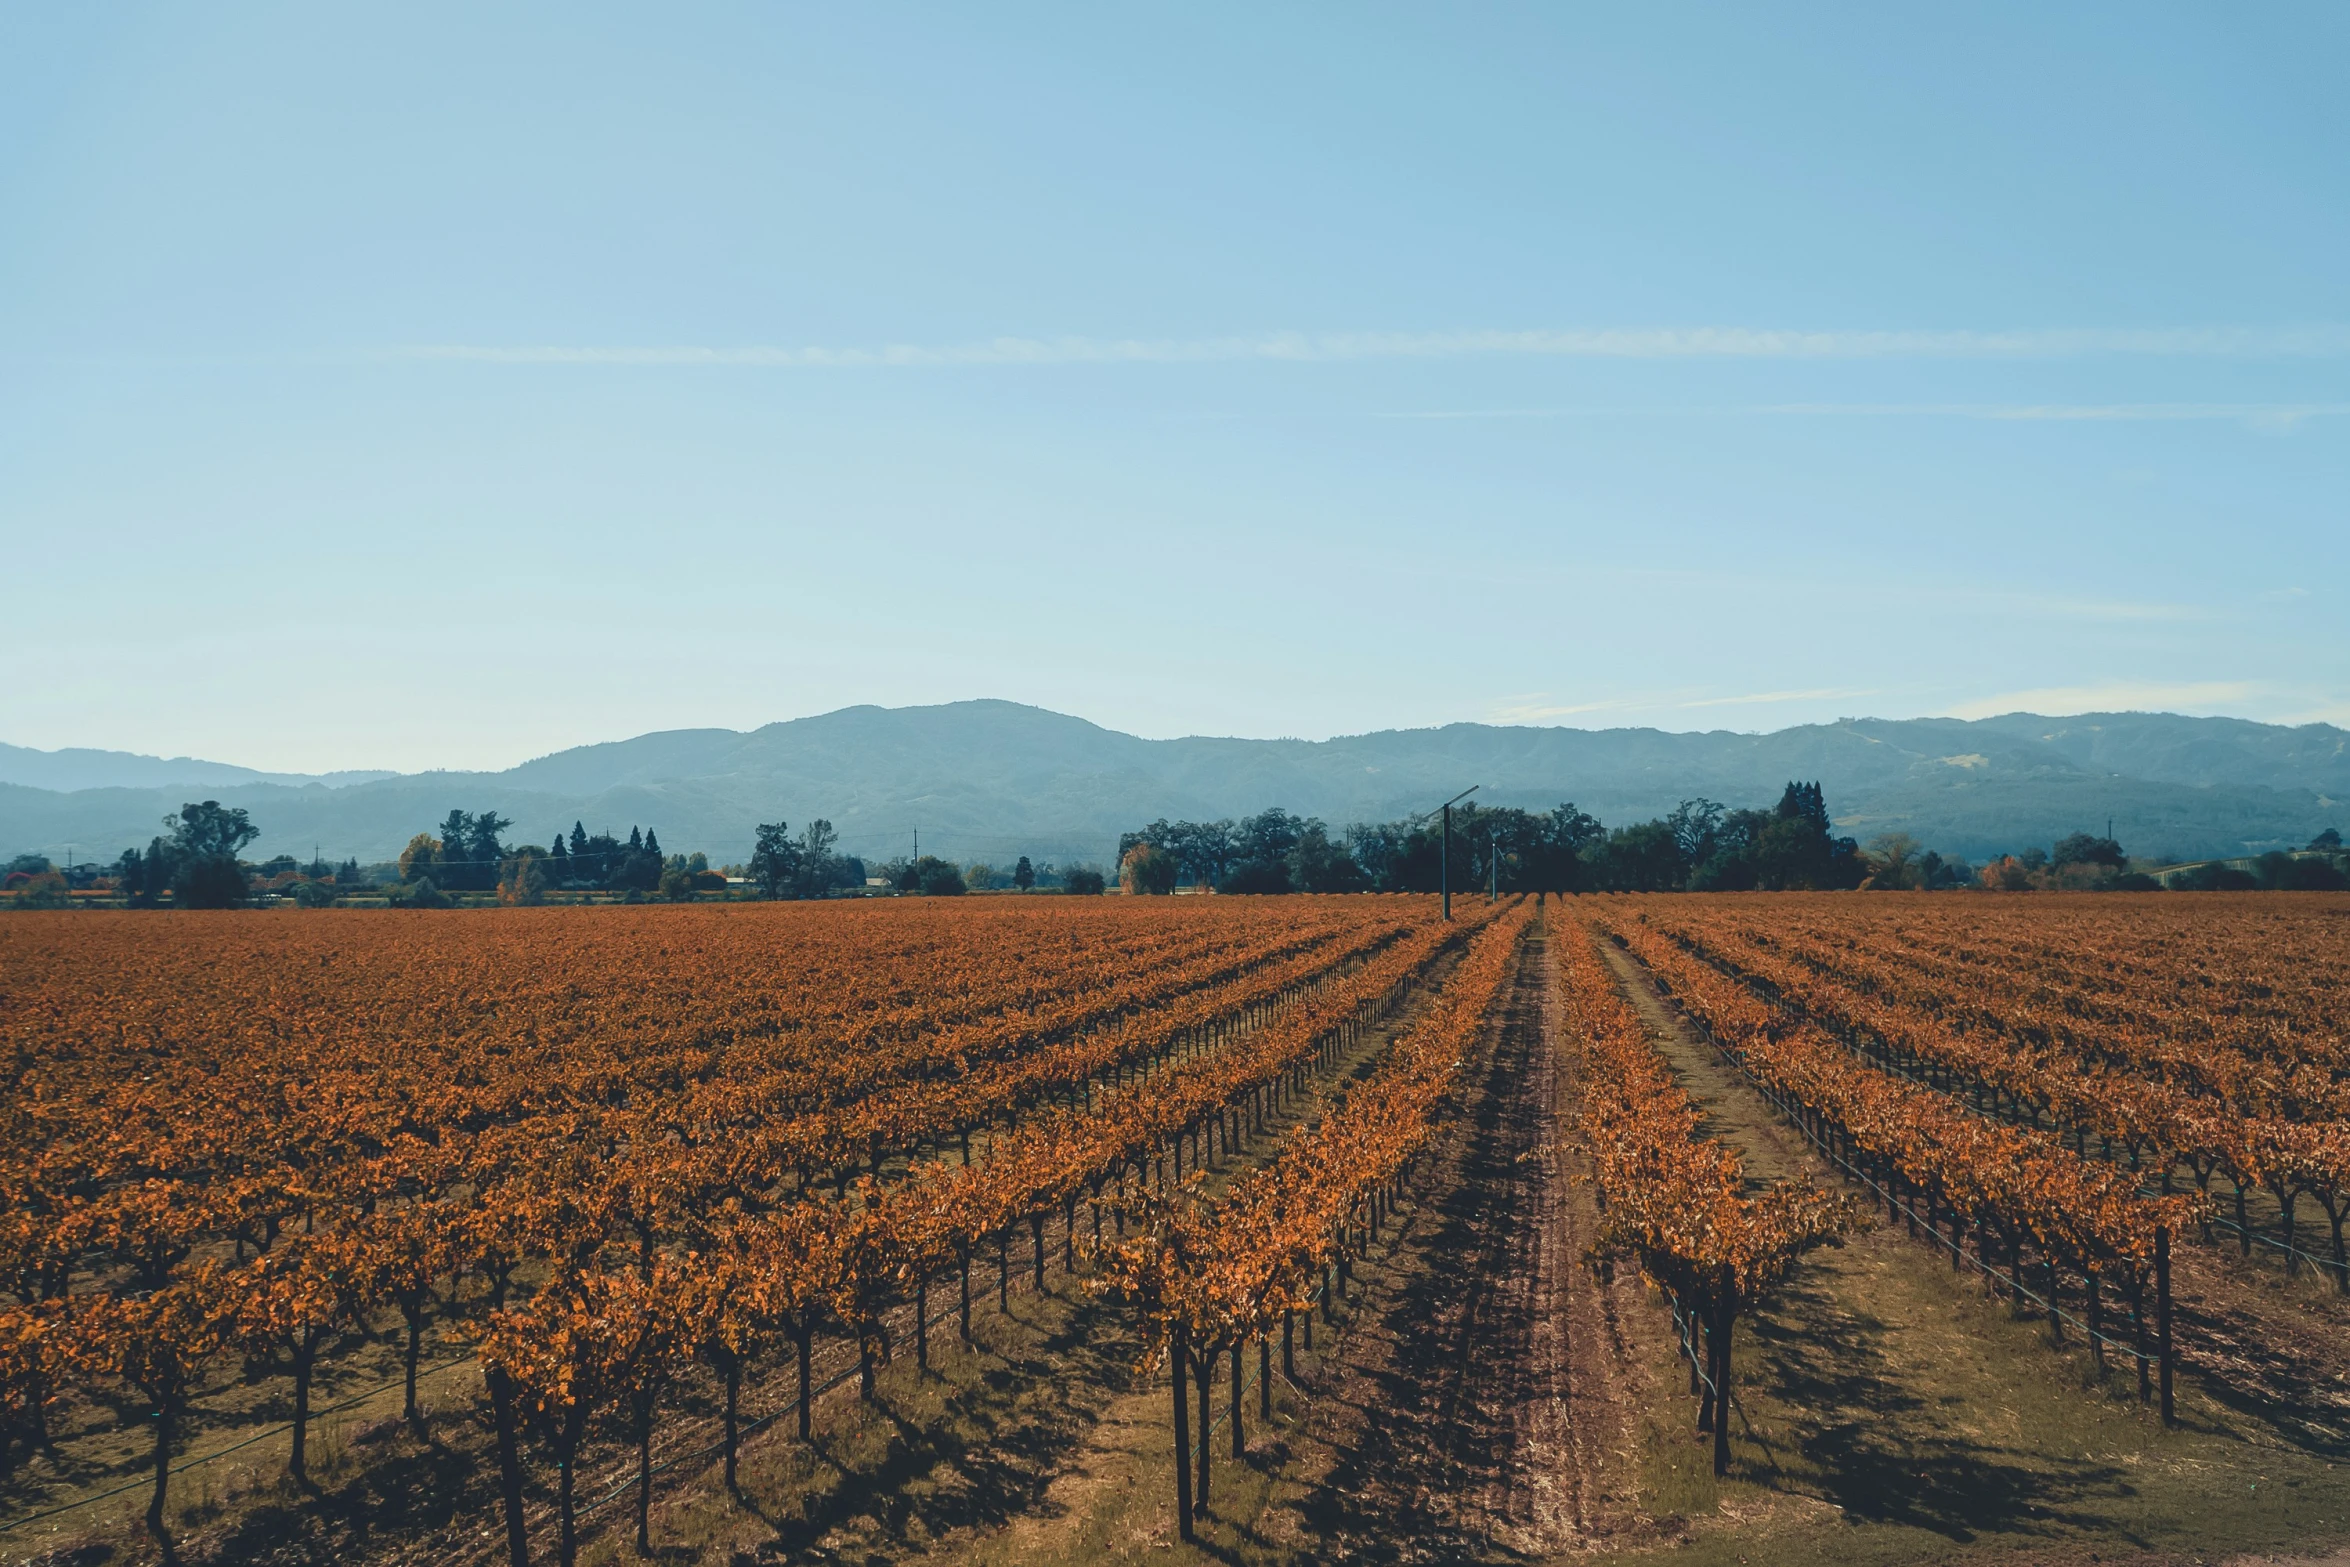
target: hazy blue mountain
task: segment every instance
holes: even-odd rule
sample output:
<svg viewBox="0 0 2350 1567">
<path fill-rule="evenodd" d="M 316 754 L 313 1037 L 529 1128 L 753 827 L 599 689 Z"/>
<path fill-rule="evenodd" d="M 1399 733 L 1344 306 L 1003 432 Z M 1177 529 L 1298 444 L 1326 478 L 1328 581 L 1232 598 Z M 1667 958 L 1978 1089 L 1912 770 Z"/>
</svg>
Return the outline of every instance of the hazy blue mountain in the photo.
<svg viewBox="0 0 2350 1567">
<path fill-rule="evenodd" d="M 399 776 L 387 770 L 353 770 L 321 775 L 275 773 L 186 757 L 162 758 L 126 752 L 81 748 L 46 751 L 0 743 L 0 782 L 62 792 L 96 789 L 188 786 L 211 787 L 264 783 L 289 785 L 320 784 L 329 787 L 344 787 Z"/>
<path fill-rule="evenodd" d="M 748 731 L 681 729 L 567 750 L 501 772 L 408 774 L 340 784 L 98 752 L 124 768 L 101 786 L 26 785 L 19 758 L 69 755 L 0 749 L 0 849 L 106 858 L 157 833 L 161 817 L 189 798 L 214 797 L 249 810 L 264 833 L 255 850 L 383 860 L 451 809 L 494 809 L 518 822 L 512 837 L 536 843 L 580 820 L 592 830 L 651 826 L 673 852 L 701 848 L 723 862 L 745 857 L 757 822 L 829 817 L 850 850 L 879 858 L 907 851 L 918 827 L 923 848 L 958 858 L 1109 858 L 1117 832 L 1159 816 L 1213 818 L 1280 806 L 1341 824 L 1419 812 L 1473 782 L 1484 802 L 1547 808 L 1568 800 L 1612 823 L 1647 818 L 1697 794 L 1735 805 L 1769 804 L 1789 778 L 1820 779 L 1841 829 L 1861 837 L 1905 829 L 1935 848 L 1976 858 L 2107 824 L 2131 850 L 2181 859 L 2300 845 L 2325 826 L 2350 826 L 2350 733 L 2328 725 L 2289 727 L 2159 714 L 1848 721 L 1755 734 L 1456 725 L 1310 741 L 1189 738 L 1154 742 L 1018 703 L 980 701 L 919 708 L 856 707 Z M 164 779 L 126 776 L 131 762 L 178 770 Z"/>
</svg>

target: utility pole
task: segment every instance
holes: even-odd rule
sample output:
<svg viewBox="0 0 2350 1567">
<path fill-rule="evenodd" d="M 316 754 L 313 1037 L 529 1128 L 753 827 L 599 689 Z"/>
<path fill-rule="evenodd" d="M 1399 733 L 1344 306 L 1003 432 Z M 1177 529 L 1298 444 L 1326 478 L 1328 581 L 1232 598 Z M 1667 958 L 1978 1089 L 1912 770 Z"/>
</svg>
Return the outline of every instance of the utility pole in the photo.
<svg viewBox="0 0 2350 1567">
<path fill-rule="evenodd" d="M 1440 806 L 1437 812 L 1426 813 L 1417 820 L 1424 821 L 1428 815 L 1442 813 L 1442 835 L 1440 851 L 1440 886 L 1442 897 L 1442 918 L 1448 922 L 1450 918 L 1449 856 L 1453 805 L 1476 791 L 1481 785 L 1473 785 Z"/>
<path fill-rule="evenodd" d="M 1497 832 L 1489 832 L 1489 905 L 1498 901 L 1498 849 Z"/>
</svg>

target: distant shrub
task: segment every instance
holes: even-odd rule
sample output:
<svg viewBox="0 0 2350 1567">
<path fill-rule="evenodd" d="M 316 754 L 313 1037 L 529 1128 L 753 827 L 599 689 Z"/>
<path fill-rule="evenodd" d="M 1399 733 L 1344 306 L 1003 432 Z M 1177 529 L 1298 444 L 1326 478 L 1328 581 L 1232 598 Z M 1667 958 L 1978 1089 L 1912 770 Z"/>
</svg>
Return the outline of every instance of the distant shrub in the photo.
<svg viewBox="0 0 2350 1567">
<path fill-rule="evenodd" d="M 2240 891 L 2255 890 L 2260 883 L 2253 874 L 2235 867 L 2208 862 L 2178 873 L 2169 878 L 2168 885 L 2175 891 Z"/>
<path fill-rule="evenodd" d="M 414 881 L 397 884 L 387 890 L 387 900 L 391 907 L 422 909 L 447 909 L 454 906 L 453 900 L 436 886 L 429 876 Z"/>
<path fill-rule="evenodd" d="M 1076 869 L 1061 873 L 1062 892 L 1069 895 L 1098 896 L 1106 891 L 1106 879 L 1100 871 L 1091 869 Z"/>
</svg>

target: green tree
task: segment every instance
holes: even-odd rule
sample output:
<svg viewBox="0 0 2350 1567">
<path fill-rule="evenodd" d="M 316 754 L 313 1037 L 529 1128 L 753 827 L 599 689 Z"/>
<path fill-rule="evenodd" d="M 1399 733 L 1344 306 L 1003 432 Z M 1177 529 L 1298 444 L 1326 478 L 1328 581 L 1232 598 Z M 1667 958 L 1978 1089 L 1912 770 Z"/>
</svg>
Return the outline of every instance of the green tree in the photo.
<svg viewBox="0 0 2350 1567">
<path fill-rule="evenodd" d="M 467 863 L 471 857 L 470 845 L 473 834 L 473 818 L 469 812 L 452 809 L 438 828 L 435 874 L 440 886 L 451 889 L 464 889 L 476 883 L 475 867 Z"/>
<path fill-rule="evenodd" d="M 803 897 L 821 897 L 841 880 L 843 868 L 833 849 L 838 836 L 829 820 L 818 818 L 808 822 L 798 841 L 796 881 L 798 894 Z"/>
<path fill-rule="evenodd" d="M 1025 892 L 1032 890 L 1036 883 L 1036 874 L 1029 857 L 1023 855 L 1018 860 L 1013 872 L 1013 883 L 1018 890 Z"/>
<path fill-rule="evenodd" d="M 1867 856 L 1874 887 L 1885 890 L 1898 890 L 1914 888 L 1923 884 L 1923 875 L 1919 862 L 1922 846 L 1916 838 L 1906 832 L 1889 832 L 1873 838 L 1868 847 Z"/>
<path fill-rule="evenodd" d="M 419 833 L 412 837 L 397 859 L 401 883 L 413 884 L 428 878 L 440 869 L 443 843 L 427 834 Z"/>
<path fill-rule="evenodd" d="M 499 816 L 493 811 L 484 811 L 473 816 L 466 842 L 466 853 L 479 885 L 484 888 L 495 884 L 510 853 L 501 843 L 501 834 L 514 824 L 511 820 Z"/>
<path fill-rule="evenodd" d="M 1601 885 L 1617 890 L 1660 891 L 1679 887 L 1685 873 L 1671 823 L 1658 819 L 1613 830 L 1595 854 L 1595 871 Z"/>
<path fill-rule="evenodd" d="M 912 868 L 916 878 L 918 889 L 924 896 L 959 896 L 967 890 L 960 869 L 951 863 L 933 856 L 925 855 L 916 860 Z"/>
<path fill-rule="evenodd" d="M 2126 867 L 2127 857 L 2117 841 L 2084 833 L 2075 833 L 2057 841 L 2049 855 L 2050 866 L 2060 869 L 2069 865 L 2102 866 L 2118 871 Z"/>
<path fill-rule="evenodd" d="M 191 908 L 225 908 L 240 905 L 246 897 L 246 878 L 238 859 L 239 852 L 259 835 L 246 810 L 223 808 L 217 801 L 184 804 L 179 813 L 164 820 L 172 830 L 173 870 L 171 884 L 175 905 Z"/>
<path fill-rule="evenodd" d="M 536 849 L 524 849 L 502 863 L 497 892 L 500 903 L 507 906 L 535 906 L 545 903 L 548 878 L 542 866 L 542 857 Z"/>
<path fill-rule="evenodd" d="M 754 850 L 747 867 L 748 874 L 763 898 L 776 899 L 796 890 L 800 869 L 800 849 L 789 837 L 787 822 L 757 825 Z"/>
<path fill-rule="evenodd" d="M 1298 890 L 1309 893 L 1346 893 L 1364 890 L 1369 881 L 1343 844 L 1333 841 L 1323 821 L 1308 818 L 1302 825 L 1285 861 L 1289 880 Z"/>
</svg>

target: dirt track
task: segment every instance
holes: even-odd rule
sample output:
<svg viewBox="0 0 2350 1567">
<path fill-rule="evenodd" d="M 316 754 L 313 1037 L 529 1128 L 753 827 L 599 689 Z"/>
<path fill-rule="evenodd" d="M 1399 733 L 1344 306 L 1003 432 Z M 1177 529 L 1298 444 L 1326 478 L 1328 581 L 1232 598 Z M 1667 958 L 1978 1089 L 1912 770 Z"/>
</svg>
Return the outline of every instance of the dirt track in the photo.
<svg viewBox="0 0 2350 1567">
<path fill-rule="evenodd" d="M 1631 1518 L 1636 1457 L 1631 1419 L 1640 1352 L 1626 1335 L 1653 1330 L 1632 1282 L 1603 1285 L 1583 1260 L 1597 1220 L 1571 1128 L 1572 1087 L 1556 1046 L 1558 1017 L 1546 947 L 1538 933 L 1523 950 L 1517 984 L 1451 1128 L 1416 1183 L 1429 1197 L 1373 1272 L 1354 1327 L 1315 1388 L 1310 1436 L 1335 1450 L 1329 1469 L 1299 1506 L 1303 1528 L 1342 1558 L 1445 1561 L 1541 1557 L 1587 1547 Z"/>
</svg>

